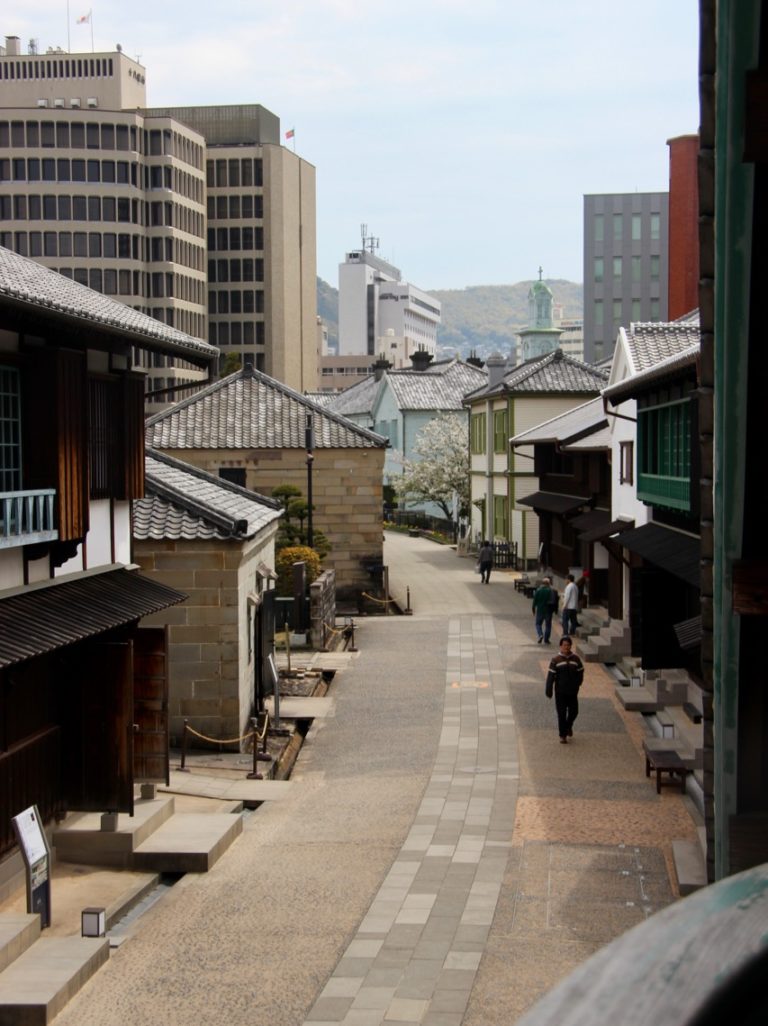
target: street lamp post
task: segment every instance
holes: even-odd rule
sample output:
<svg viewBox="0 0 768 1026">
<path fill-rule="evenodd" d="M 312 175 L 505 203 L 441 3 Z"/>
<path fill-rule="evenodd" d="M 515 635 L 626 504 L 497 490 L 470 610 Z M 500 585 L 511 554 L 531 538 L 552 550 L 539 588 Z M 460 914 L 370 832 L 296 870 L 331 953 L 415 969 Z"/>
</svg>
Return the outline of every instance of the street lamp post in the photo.
<svg viewBox="0 0 768 1026">
<path fill-rule="evenodd" d="M 307 472 L 307 502 L 308 506 L 307 515 L 307 543 L 308 547 L 313 548 L 313 497 L 312 491 L 313 481 L 313 464 L 314 460 L 313 449 L 313 432 L 312 413 L 306 414 L 305 437 L 306 456 Z"/>
</svg>

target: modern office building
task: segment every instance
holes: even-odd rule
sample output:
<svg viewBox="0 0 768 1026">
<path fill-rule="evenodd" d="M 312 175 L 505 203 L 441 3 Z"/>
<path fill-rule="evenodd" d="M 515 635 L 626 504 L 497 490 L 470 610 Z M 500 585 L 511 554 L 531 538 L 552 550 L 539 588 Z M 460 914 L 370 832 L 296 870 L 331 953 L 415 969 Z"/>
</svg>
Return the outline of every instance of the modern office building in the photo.
<svg viewBox="0 0 768 1026">
<path fill-rule="evenodd" d="M 377 240 L 366 239 L 366 226 L 362 226 L 363 248 L 347 253 L 344 263 L 339 265 L 339 356 L 365 355 L 373 358 L 383 355 L 396 367 L 409 366 L 411 355 L 418 350 L 424 350 L 434 357 L 437 343 L 437 330 L 441 317 L 440 301 L 403 280 L 399 269 L 376 255 L 374 251 Z"/>
<path fill-rule="evenodd" d="M 584 195 L 584 359 L 590 363 L 599 362 L 612 354 L 619 327 L 635 322 L 667 321 L 668 317 L 668 239 L 669 197 L 667 193 Z"/>
<path fill-rule="evenodd" d="M 147 109 L 145 69 L 122 52 L 75 54 L 60 51 L 22 54 L 18 37 L 7 37 L 0 60 L 0 243 L 191 335 L 213 343 L 298 390 L 317 387 L 314 168 L 280 145 L 279 118 L 258 106 Z M 177 387 L 200 379 L 200 372 L 156 353 L 148 374 L 150 391 L 161 401 L 183 397 Z"/>
</svg>

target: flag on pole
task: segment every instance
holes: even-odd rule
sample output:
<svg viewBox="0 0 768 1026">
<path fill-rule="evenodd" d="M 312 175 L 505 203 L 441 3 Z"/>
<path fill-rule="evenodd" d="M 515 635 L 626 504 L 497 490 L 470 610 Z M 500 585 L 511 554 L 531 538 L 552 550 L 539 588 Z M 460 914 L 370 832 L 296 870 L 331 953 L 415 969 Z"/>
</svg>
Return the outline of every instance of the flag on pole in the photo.
<svg viewBox="0 0 768 1026">
<path fill-rule="evenodd" d="M 88 10 L 90 11 L 86 14 L 77 18 L 77 24 L 90 24 L 91 15 L 92 11 Z"/>
<path fill-rule="evenodd" d="M 295 131 L 294 129 L 290 129 L 285 132 L 285 138 L 286 140 L 291 139 L 293 139 L 295 135 Z"/>
</svg>

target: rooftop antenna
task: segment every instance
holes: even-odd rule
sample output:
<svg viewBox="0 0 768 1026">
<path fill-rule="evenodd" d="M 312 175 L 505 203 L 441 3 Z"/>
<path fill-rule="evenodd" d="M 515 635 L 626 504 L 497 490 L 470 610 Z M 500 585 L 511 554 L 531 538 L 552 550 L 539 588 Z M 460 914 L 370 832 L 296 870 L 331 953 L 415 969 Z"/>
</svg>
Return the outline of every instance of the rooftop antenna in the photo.
<svg viewBox="0 0 768 1026">
<path fill-rule="evenodd" d="M 380 240 L 375 237 L 366 235 L 368 228 L 367 224 L 361 224 L 361 231 L 362 247 L 363 251 L 368 251 L 373 255 L 380 246 Z"/>
</svg>

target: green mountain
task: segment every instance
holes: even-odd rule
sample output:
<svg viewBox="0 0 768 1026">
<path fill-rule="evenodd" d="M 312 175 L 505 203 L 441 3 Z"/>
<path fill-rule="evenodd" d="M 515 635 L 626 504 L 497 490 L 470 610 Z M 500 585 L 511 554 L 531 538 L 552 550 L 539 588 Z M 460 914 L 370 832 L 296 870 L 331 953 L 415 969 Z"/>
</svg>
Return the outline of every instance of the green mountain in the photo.
<svg viewBox="0 0 768 1026">
<path fill-rule="evenodd" d="M 458 353 L 464 359 L 474 350 L 483 360 L 495 350 L 507 354 L 516 341 L 516 333 L 528 323 L 528 292 L 532 281 L 506 285 L 476 286 L 450 290 L 430 289 L 430 294 L 442 302 L 442 323 L 438 331 L 438 348 L 444 354 Z M 581 284 L 557 279 L 545 280 L 553 293 L 555 304 L 562 307 L 563 318 L 568 320 L 583 317 L 583 288 Z M 338 337 L 338 290 L 318 277 L 318 314 L 327 325 L 330 340 Z"/>
</svg>

